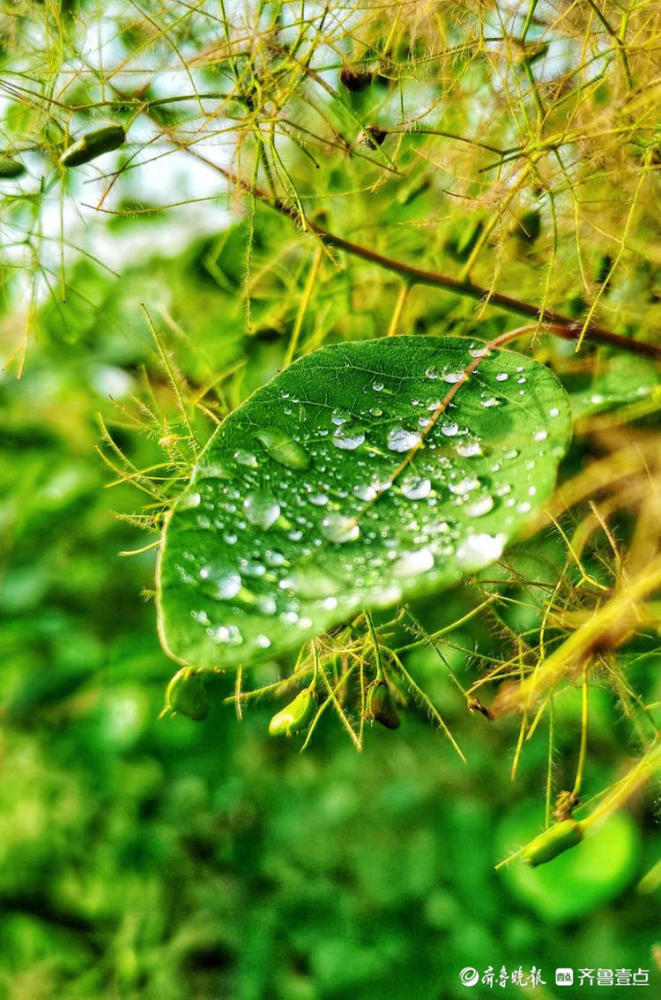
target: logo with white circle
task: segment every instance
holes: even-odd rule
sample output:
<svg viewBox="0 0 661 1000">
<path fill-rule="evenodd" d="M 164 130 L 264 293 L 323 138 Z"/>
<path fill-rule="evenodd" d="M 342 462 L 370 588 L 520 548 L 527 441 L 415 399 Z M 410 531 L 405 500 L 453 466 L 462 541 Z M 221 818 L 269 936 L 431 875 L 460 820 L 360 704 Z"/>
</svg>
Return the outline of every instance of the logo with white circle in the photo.
<svg viewBox="0 0 661 1000">
<path fill-rule="evenodd" d="M 470 987 L 475 986 L 479 980 L 479 974 L 476 968 L 471 967 L 467 967 L 462 969 L 459 975 L 460 981 L 463 986 Z"/>
</svg>

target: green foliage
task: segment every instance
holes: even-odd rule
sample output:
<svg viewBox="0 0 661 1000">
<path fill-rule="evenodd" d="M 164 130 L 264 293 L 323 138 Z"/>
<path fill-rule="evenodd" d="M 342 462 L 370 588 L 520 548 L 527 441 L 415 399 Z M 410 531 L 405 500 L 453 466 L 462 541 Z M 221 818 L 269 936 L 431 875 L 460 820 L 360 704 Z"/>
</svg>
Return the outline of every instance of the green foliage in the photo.
<svg viewBox="0 0 661 1000">
<path fill-rule="evenodd" d="M 299 361 L 250 398 L 223 422 L 197 461 L 190 486 L 175 503 L 165 531 L 159 570 L 160 631 L 167 652 L 181 662 L 208 669 L 253 662 L 268 649 L 273 656 L 289 650 L 361 611 L 433 593 L 496 561 L 525 520 L 542 506 L 553 489 L 556 465 L 568 445 L 569 411 L 561 388 L 549 370 L 514 352 L 489 351 L 481 342 L 456 339 L 399 337 L 323 349 Z"/>
<path fill-rule="evenodd" d="M 658 909 L 659 593 L 661 586 L 658 356 L 660 319 L 658 75 L 661 15 L 653 0 L 613 4 L 267 3 L 117 4 L 20 0 L 8 4 L 0 35 L 0 355 L 0 743 L 4 765 L 0 796 L 0 993 L 9 999 L 222 997 L 244 1000 L 381 1000 L 383 996 L 465 997 L 456 973 L 466 965 L 652 967 Z M 534 442 L 535 471 L 511 459 L 513 497 L 532 506 L 504 530 L 505 500 L 475 520 L 509 543 L 494 564 L 460 572 L 453 544 L 437 580 L 405 578 L 398 604 L 369 613 L 357 556 L 367 556 L 365 536 L 341 543 L 320 535 L 326 512 L 343 513 L 349 499 L 325 488 L 316 449 L 349 484 L 367 441 L 354 452 L 324 439 L 297 441 L 300 402 L 319 386 L 297 386 L 298 403 L 255 414 L 254 471 L 222 445 L 259 397 L 329 354 L 413 343 L 416 355 L 439 337 L 488 342 L 511 330 L 525 316 L 515 353 L 494 354 L 487 364 L 521 365 L 532 383 L 571 402 L 574 435 L 560 466 L 547 441 Z M 158 718 L 170 665 L 156 642 L 154 573 L 161 532 L 199 514 L 173 506 L 217 447 L 230 478 L 212 480 L 214 513 L 221 488 L 264 472 L 293 486 L 276 503 L 302 500 L 312 539 L 322 537 L 324 585 L 340 580 L 350 598 L 345 613 L 303 629 L 278 619 L 278 635 L 245 667 L 247 643 L 231 647 L 231 677 L 206 672 L 207 718 Z M 479 411 L 492 454 L 452 457 L 438 505 L 464 531 L 470 502 L 448 489 L 463 463 L 505 483 L 501 439 L 553 427 L 517 402 L 510 372 L 491 394 L 509 402 Z M 586 830 L 585 840 L 543 865 L 494 867 L 541 832 L 570 821 Z M 364 461 L 391 473 L 387 423 L 411 417 L 409 395 L 398 390 L 374 427 L 382 453 Z M 269 718 L 313 687 L 297 738 L 269 740 Z M 325 386 L 360 423 L 355 370 Z M 87 144 L 77 168 L 62 167 L 74 142 L 110 124 L 113 149 Z M 284 526 L 246 523 L 245 538 L 260 554 Z M 223 622 L 219 603 L 204 595 L 221 628 L 253 621 L 254 605 L 228 601 L 237 620 Z M 207 635 L 191 616 L 193 586 L 182 588 L 181 635 Z M 209 555 L 252 560 L 239 540 L 220 551 L 216 532 L 206 528 Z M 373 508 L 381 531 L 380 504 L 427 510 L 393 487 Z M 287 556 L 298 570 L 308 557 L 285 533 Z M 244 596 L 268 591 L 240 565 Z M 459 413 L 479 382 L 470 380 L 451 402 Z M 307 500 L 318 488 L 329 497 L 327 511 Z"/>
</svg>

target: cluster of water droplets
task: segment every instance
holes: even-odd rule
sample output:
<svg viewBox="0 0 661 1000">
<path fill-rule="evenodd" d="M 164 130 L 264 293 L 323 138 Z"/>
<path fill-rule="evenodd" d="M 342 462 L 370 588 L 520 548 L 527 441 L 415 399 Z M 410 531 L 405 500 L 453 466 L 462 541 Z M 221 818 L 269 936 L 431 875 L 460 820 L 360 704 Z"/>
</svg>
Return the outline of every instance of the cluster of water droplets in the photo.
<svg viewBox="0 0 661 1000">
<path fill-rule="evenodd" d="M 318 630 L 330 615 L 337 621 L 363 606 L 386 606 L 397 601 L 411 586 L 421 590 L 481 568 L 498 558 L 519 516 L 530 511 L 535 501 L 539 444 L 549 436 L 546 424 L 559 414 L 557 408 L 530 418 L 530 409 L 512 406 L 527 389 L 525 369 L 489 356 L 482 345 L 472 345 L 450 361 L 429 363 L 419 377 L 353 367 L 346 406 L 334 406 L 327 400 L 345 395 L 341 373 L 331 377 L 317 399 L 302 394 L 298 380 L 286 374 L 268 390 L 267 420 L 260 424 L 257 396 L 245 418 L 240 409 L 221 430 L 197 467 L 192 483 L 175 506 L 178 525 L 176 569 L 180 582 L 190 587 L 193 618 L 214 644 L 269 647 L 280 629 Z M 474 358 L 485 359 L 468 379 L 464 371 Z M 453 399 L 445 398 L 457 386 Z"/>
</svg>

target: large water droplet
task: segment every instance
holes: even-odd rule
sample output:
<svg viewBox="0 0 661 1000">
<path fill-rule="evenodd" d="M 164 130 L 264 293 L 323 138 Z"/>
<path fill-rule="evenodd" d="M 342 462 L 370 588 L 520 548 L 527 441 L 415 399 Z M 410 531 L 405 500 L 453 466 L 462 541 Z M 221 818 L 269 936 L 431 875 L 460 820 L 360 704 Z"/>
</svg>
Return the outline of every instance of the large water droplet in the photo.
<svg viewBox="0 0 661 1000">
<path fill-rule="evenodd" d="M 232 645 L 239 645 L 244 641 L 240 631 L 236 625 L 231 624 L 226 626 L 223 625 L 207 629 L 207 634 L 214 642 Z"/>
<path fill-rule="evenodd" d="M 177 500 L 174 507 L 178 510 L 183 510 L 192 509 L 198 507 L 201 501 L 201 496 L 199 492 L 185 492 Z"/>
<path fill-rule="evenodd" d="M 413 576 L 428 571 L 433 568 L 434 562 L 434 558 L 431 550 L 427 548 L 404 553 L 393 563 L 392 570 L 396 576 Z"/>
<path fill-rule="evenodd" d="M 374 486 L 370 484 L 358 484 L 353 489 L 354 494 L 361 500 L 368 502 L 375 500 L 378 494 Z"/>
<path fill-rule="evenodd" d="M 248 494 L 244 502 L 243 507 L 245 513 L 250 523 L 265 530 L 271 527 L 280 515 L 280 507 L 276 500 L 266 491 L 259 490 Z"/>
<path fill-rule="evenodd" d="M 455 448 L 458 455 L 462 457 L 472 457 L 482 455 L 482 448 L 479 442 L 464 443 L 466 444 L 458 443 Z"/>
<path fill-rule="evenodd" d="M 431 482 L 428 478 L 420 479 L 414 478 L 404 479 L 401 485 L 401 492 L 407 499 L 416 500 L 427 497 L 431 490 Z"/>
<path fill-rule="evenodd" d="M 338 513 L 333 513 L 324 518 L 321 525 L 321 531 L 328 540 L 335 543 L 343 543 L 355 540 L 359 537 L 360 531 L 359 526 L 354 518 L 344 516 Z"/>
<path fill-rule="evenodd" d="M 486 495 L 470 503 L 465 509 L 469 516 L 474 517 L 479 517 L 484 515 L 492 510 L 494 506 L 494 498 L 488 495 Z"/>
<path fill-rule="evenodd" d="M 404 429 L 405 428 L 397 427 L 391 429 L 388 435 L 388 446 L 389 450 L 402 453 L 410 450 L 419 444 L 421 440 L 421 435 L 417 432 Z"/>
<path fill-rule="evenodd" d="M 297 442 L 292 439 L 289 434 L 277 427 L 271 428 L 262 428 L 255 433 L 255 437 L 260 441 L 269 456 L 275 461 L 287 468 L 294 470 L 306 470 L 311 466 L 312 460 L 307 451 Z"/>
<path fill-rule="evenodd" d="M 353 431 L 349 428 L 344 426 L 337 429 L 332 439 L 334 445 L 338 448 L 344 450 L 355 450 L 363 444 L 365 440 L 365 434 L 359 429 L 354 429 Z"/>
<path fill-rule="evenodd" d="M 450 491 L 456 495 L 461 496 L 465 496 L 479 485 L 479 481 L 476 477 L 465 477 L 462 479 L 449 485 Z"/>
<path fill-rule="evenodd" d="M 497 560 L 502 553 L 506 539 L 504 534 L 491 535 L 486 533 L 481 533 L 467 537 L 456 550 L 456 558 L 459 565 L 466 571 L 476 571 Z"/>
<path fill-rule="evenodd" d="M 332 423 L 339 427 L 351 420 L 351 414 L 349 411 L 340 409 L 335 409 L 331 416 Z"/>
<path fill-rule="evenodd" d="M 215 600 L 229 600 L 235 597 L 240 591 L 242 584 L 241 578 L 238 572 L 222 567 L 210 565 L 201 568 L 199 572 L 200 590 Z"/>
</svg>

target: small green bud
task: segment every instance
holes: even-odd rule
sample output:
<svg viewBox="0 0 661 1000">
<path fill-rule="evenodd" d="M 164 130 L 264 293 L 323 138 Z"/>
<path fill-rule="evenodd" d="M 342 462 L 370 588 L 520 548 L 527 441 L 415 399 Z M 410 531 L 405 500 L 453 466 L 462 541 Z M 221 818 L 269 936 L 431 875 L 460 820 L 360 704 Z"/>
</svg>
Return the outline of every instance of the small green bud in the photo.
<svg viewBox="0 0 661 1000">
<path fill-rule="evenodd" d="M 26 169 L 21 162 L 10 156 L 0 155 L 0 179 L 16 179 L 25 174 Z"/>
<path fill-rule="evenodd" d="M 367 695 L 366 717 L 379 723 L 387 728 L 394 730 L 400 726 L 401 720 L 396 708 L 391 694 L 387 684 L 382 681 L 378 681 L 369 687 Z"/>
<path fill-rule="evenodd" d="M 197 721 L 204 719 L 208 713 L 208 698 L 203 684 L 199 676 L 188 667 L 184 667 L 175 674 L 169 683 L 166 692 L 164 714 L 168 711 L 172 713 L 179 713 Z"/>
<path fill-rule="evenodd" d="M 272 718 L 269 724 L 269 734 L 273 736 L 290 736 L 304 728 L 313 713 L 315 704 L 315 697 L 311 688 L 306 688 L 298 693 L 295 698 Z"/>
<path fill-rule="evenodd" d="M 583 830 L 579 823 L 571 819 L 567 819 L 553 826 L 546 830 L 527 844 L 522 853 L 523 860 L 531 866 L 535 866 L 549 862 L 560 854 L 578 844 L 583 838 Z"/>
<path fill-rule="evenodd" d="M 123 126 L 113 124 L 97 128 L 86 133 L 63 152 L 60 158 L 60 162 L 63 166 L 72 167 L 86 163 L 100 156 L 121 146 L 125 142 L 126 136 Z"/>
</svg>

